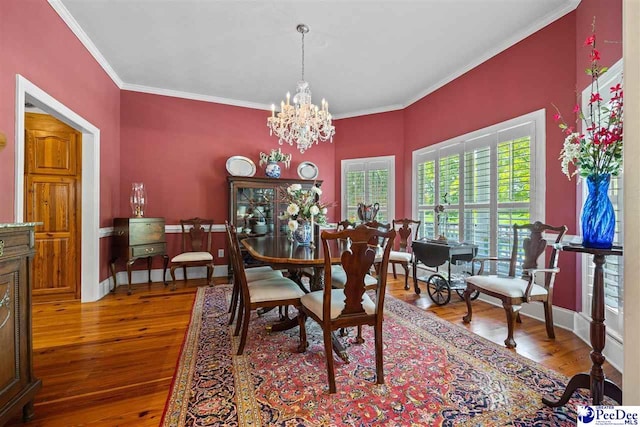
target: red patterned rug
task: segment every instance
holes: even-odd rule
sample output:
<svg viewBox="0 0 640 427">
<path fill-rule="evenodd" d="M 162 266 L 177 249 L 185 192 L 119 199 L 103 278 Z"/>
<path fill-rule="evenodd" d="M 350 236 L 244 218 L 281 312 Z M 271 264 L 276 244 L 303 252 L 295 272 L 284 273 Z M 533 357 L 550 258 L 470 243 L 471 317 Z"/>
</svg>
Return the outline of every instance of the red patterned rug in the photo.
<svg viewBox="0 0 640 427">
<path fill-rule="evenodd" d="M 337 394 L 329 395 L 321 330 L 312 320 L 307 321 L 309 348 L 305 354 L 296 353 L 298 327 L 286 332 L 267 334 L 265 326 L 276 321 L 277 313 L 272 312 L 260 317 L 253 314 L 243 357 L 232 355 L 238 340 L 227 325 L 227 306 L 231 288 L 227 285 L 198 289 L 191 320 L 163 417 L 162 426 L 463 426 L 515 425 L 520 426 L 576 426 L 576 405 L 588 405 L 587 395 L 577 393 L 564 408 L 548 408 L 540 400 L 547 393 L 561 394 L 567 378 L 427 312 L 388 296 L 385 302 L 384 341 L 384 359 L 385 385 L 376 385 L 372 327 L 363 327 L 365 345 L 352 344 L 353 336 L 345 338 L 351 362 L 346 364 L 336 357 Z"/>
</svg>

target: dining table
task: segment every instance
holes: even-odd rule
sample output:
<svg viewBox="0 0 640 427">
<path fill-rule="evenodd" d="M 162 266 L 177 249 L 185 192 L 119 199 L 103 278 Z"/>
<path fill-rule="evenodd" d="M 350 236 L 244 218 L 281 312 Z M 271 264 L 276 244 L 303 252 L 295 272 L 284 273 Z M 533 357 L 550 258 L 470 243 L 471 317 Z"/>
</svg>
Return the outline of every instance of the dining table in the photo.
<svg viewBox="0 0 640 427">
<path fill-rule="evenodd" d="M 320 242 L 315 246 L 304 246 L 290 240 L 286 237 L 262 236 L 258 237 L 249 237 L 240 241 L 253 258 L 276 269 L 289 271 L 289 277 L 293 280 L 306 292 L 319 290 L 323 289 L 324 281 L 324 267 L 325 259 L 323 246 Z M 347 240 L 334 240 L 329 242 L 331 257 L 331 264 L 340 264 L 340 255 L 348 245 Z M 283 321 L 269 327 L 270 331 L 286 330 L 298 325 L 297 317 L 292 319 L 287 316 Z M 342 343 L 334 333 L 333 336 L 333 348 L 337 355 L 348 364 L 349 361 L 348 354 Z M 302 276 L 310 270 L 309 290 L 302 284 Z"/>
</svg>

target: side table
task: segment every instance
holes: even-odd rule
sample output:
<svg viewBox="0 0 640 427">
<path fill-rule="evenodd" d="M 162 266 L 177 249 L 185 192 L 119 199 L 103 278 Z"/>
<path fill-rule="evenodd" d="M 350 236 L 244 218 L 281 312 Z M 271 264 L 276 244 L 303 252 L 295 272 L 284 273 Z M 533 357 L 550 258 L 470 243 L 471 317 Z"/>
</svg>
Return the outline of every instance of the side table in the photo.
<svg viewBox="0 0 640 427">
<path fill-rule="evenodd" d="M 595 266 L 593 282 L 593 292 L 591 312 L 590 335 L 590 342 L 593 349 L 590 354 L 592 365 L 590 373 L 580 373 L 573 376 L 568 383 L 562 396 L 558 401 L 554 401 L 547 397 L 542 398 L 543 403 L 552 407 L 558 407 L 566 404 L 575 390 L 580 389 L 591 389 L 592 405 L 601 405 L 605 395 L 622 404 L 622 389 L 610 380 L 606 379 L 602 368 L 605 358 L 602 352 L 605 346 L 606 330 L 604 322 L 605 318 L 604 290 L 603 267 L 606 255 L 623 256 L 623 246 L 614 246 L 609 249 L 587 248 L 581 245 L 562 245 L 562 251 L 592 254 Z"/>
<path fill-rule="evenodd" d="M 148 279 L 151 283 L 151 268 L 152 256 L 163 256 L 163 281 L 166 286 L 166 272 L 168 264 L 168 257 L 166 249 L 165 228 L 165 218 L 114 218 L 114 235 L 112 241 L 112 258 L 110 262 L 110 267 L 114 284 L 113 293 L 117 285 L 116 278 L 115 263 L 119 258 L 126 261 L 128 283 L 127 294 L 131 295 L 131 267 L 137 259 L 147 258 Z"/>
</svg>

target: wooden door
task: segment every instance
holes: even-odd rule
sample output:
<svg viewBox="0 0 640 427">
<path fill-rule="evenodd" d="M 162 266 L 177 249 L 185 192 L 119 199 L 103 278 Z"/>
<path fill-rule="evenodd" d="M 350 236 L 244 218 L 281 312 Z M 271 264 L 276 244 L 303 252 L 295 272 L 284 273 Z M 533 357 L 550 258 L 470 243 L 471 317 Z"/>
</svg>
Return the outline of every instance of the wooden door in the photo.
<svg viewBox="0 0 640 427">
<path fill-rule="evenodd" d="M 43 223 L 36 227 L 36 254 L 34 260 L 33 296 L 35 301 L 80 299 L 80 237 L 81 133 L 51 116 L 43 114 L 27 113 L 25 117 L 25 221 L 34 221 Z"/>
</svg>

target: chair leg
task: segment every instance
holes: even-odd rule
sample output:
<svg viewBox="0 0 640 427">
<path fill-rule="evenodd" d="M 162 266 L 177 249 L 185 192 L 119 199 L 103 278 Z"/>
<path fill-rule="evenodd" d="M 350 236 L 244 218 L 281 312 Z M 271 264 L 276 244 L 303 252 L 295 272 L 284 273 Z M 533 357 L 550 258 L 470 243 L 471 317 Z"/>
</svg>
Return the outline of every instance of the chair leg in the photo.
<svg viewBox="0 0 640 427">
<path fill-rule="evenodd" d="M 184 280 L 186 283 L 187 279 L 187 270 L 186 266 L 183 266 L 183 272 Z"/>
<path fill-rule="evenodd" d="M 326 356 L 327 368 L 329 387 L 329 393 L 332 394 L 336 393 L 336 389 L 334 369 L 333 347 L 332 342 L 332 336 L 330 328 L 327 327 L 323 329 L 323 334 L 324 344 Z"/>
<path fill-rule="evenodd" d="M 299 326 L 300 340 L 298 348 L 298 352 L 302 353 L 306 351 L 308 344 L 306 336 L 306 320 L 307 316 L 298 306 L 298 322 Z"/>
<path fill-rule="evenodd" d="M 474 289 L 468 284 L 467 283 L 467 287 L 463 295 L 467 308 L 467 313 L 462 319 L 464 323 L 470 323 L 472 319 L 472 314 L 471 295 Z"/>
<path fill-rule="evenodd" d="M 516 347 L 517 345 L 513 337 L 515 324 L 515 320 L 518 313 L 514 313 L 513 307 L 510 303 L 504 302 L 503 306 L 505 310 L 508 330 L 508 335 L 504 342 L 507 348 L 511 349 Z"/>
<path fill-rule="evenodd" d="M 239 300 L 237 318 L 236 325 L 233 336 L 238 336 L 240 332 L 241 325 L 245 309 L 242 295 L 240 295 Z"/>
<path fill-rule="evenodd" d="M 244 314 L 242 322 L 242 330 L 240 338 L 240 342 L 238 348 L 237 355 L 242 355 L 246 342 L 251 311 L 247 308 L 245 308 Z"/>
<path fill-rule="evenodd" d="M 409 274 L 409 267 L 407 263 L 402 263 L 405 273 L 405 288 L 403 289 L 408 290 L 409 288 L 408 280 Z"/>
<path fill-rule="evenodd" d="M 233 324 L 238 307 L 239 291 L 236 284 L 234 282 L 234 287 L 233 287 L 229 310 L 230 315 L 228 325 L 229 325 Z"/>
<path fill-rule="evenodd" d="M 554 325 L 553 321 L 552 306 L 551 302 L 547 301 L 544 301 L 545 322 L 547 334 L 550 339 L 555 339 Z"/>
<path fill-rule="evenodd" d="M 516 314 L 516 322 L 520 324 L 522 323 L 522 319 L 521 318 L 519 310 Z"/>
<path fill-rule="evenodd" d="M 358 344 L 362 344 L 366 341 L 362 338 L 362 325 L 358 325 L 357 328 L 357 334 L 355 342 Z"/>
<path fill-rule="evenodd" d="M 212 286 L 212 279 L 214 268 L 214 266 L 212 265 L 207 265 L 207 284 L 210 286 Z"/>
<path fill-rule="evenodd" d="M 392 263 L 392 271 L 394 279 L 397 279 L 396 268 L 396 263 Z"/>
<path fill-rule="evenodd" d="M 170 271 L 170 272 L 172 279 L 172 285 L 171 290 L 176 290 L 176 283 L 175 272 L 176 266 L 171 266 Z"/>
<path fill-rule="evenodd" d="M 378 327 L 378 325 L 374 326 L 375 345 L 376 369 L 377 384 L 385 384 L 384 378 L 383 359 L 382 327 L 381 323 Z"/>
</svg>

